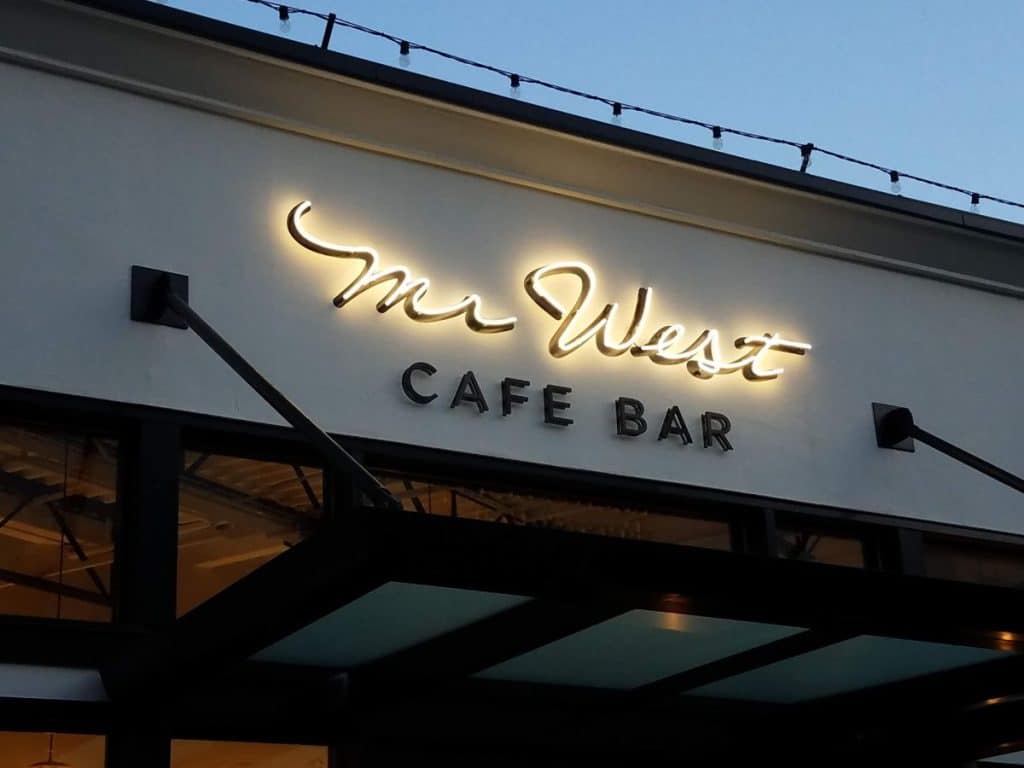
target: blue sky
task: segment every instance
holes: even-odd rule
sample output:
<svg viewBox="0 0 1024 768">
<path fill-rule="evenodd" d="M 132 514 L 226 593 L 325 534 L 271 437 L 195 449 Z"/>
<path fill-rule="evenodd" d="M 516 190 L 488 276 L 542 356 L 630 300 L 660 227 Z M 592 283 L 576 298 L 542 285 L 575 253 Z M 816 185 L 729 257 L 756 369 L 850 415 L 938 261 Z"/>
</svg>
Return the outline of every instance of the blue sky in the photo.
<svg viewBox="0 0 1024 768">
<path fill-rule="evenodd" d="M 624 101 L 736 128 L 804 141 L 929 178 L 1024 202 L 1021 81 L 1024 70 L 1024 3 L 1020 0 L 927 0 L 836 2 L 800 0 L 652 0 L 645 2 L 558 0 L 444 0 L 300 0 L 292 5 L 327 12 L 419 42 L 512 70 Z M 275 34 L 282 34 L 275 12 L 243 0 L 167 0 L 166 4 Z M 413 51 L 412 70 L 507 95 L 507 81 Z M 397 66 L 397 46 L 338 27 L 331 48 Z M 811 172 L 888 192 L 889 177 L 816 155 Z M 799 166 L 799 151 L 726 136 L 725 151 L 789 167 Z M 710 133 L 627 112 L 626 126 L 709 147 Z M 608 120 L 607 108 L 524 85 L 522 99 L 583 115 Z M 969 199 L 904 180 L 902 194 L 966 210 Z M 288 38 L 318 44 L 324 27 L 319 20 L 293 16 Z M 1024 211 L 985 201 L 981 213 L 1024 223 Z"/>
</svg>

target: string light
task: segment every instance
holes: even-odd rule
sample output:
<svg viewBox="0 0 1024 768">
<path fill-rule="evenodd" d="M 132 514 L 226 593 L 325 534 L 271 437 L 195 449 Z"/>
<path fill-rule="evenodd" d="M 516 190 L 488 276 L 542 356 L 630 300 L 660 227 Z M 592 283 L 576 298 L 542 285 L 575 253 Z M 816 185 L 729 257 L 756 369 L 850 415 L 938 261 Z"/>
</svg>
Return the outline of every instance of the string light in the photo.
<svg viewBox="0 0 1024 768">
<path fill-rule="evenodd" d="M 807 171 L 812 162 L 812 153 L 816 147 L 811 143 L 807 143 L 800 146 L 801 160 L 800 170 L 802 173 Z"/>
<path fill-rule="evenodd" d="M 408 41 L 402 40 L 400 44 L 399 64 L 404 68 L 408 68 L 411 64 L 410 49 L 410 45 Z"/>
<path fill-rule="evenodd" d="M 874 170 L 889 176 L 892 191 L 898 194 L 903 185 L 897 191 L 893 176 L 935 188 L 964 195 L 970 199 L 972 212 L 978 212 L 982 199 L 1023 210 L 1024 203 L 992 195 L 974 192 L 966 188 L 907 173 L 897 173 L 888 167 L 814 145 L 739 129 L 719 126 L 709 122 L 612 100 L 602 96 L 541 79 L 523 75 L 433 47 L 406 41 L 395 35 L 329 14 L 288 6 L 269 0 L 246 0 L 277 11 L 280 19 L 282 32 L 287 33 L 290 29 L 289 15 L 306 15 L 323 20 L 326 25 L 321 47 L 326 49 L 334 26 L 338 26 L 389 41 L 400 46 L 400 63 L 407 66 L 401 59 L 408 56 L 407 49 L 413 48 L 462 65 L 501 76 L 510 82 L 510 96 L 518 98 L 521 84 L 529 84 L 565 95 L 612 106 L 612 122 L 621 126 L 623 111 L 627 109 L 638 113 L 665 120 L 712 131 L 713 148 L 722 149 L 722 137 L 727 133 L 752 140 L 798 148 L 801 155 L 800 171 L 804 173 L 811 164 L 811 153 L 815 152 L 855 165 Z"/>
<path fill-rule="evenodd" d="M 622 125 L 622 105 L 618 102 L 614 102 L 612 105 L 612 122 L 617 125 Z"/>
<path fill-rule="evenodd" d="M 900 194 L 902 189 L 900 181 L 900 176 L 898 172 L 893 169 L 890 173 L 890 189 L 893 194 Z"/>
</svg>

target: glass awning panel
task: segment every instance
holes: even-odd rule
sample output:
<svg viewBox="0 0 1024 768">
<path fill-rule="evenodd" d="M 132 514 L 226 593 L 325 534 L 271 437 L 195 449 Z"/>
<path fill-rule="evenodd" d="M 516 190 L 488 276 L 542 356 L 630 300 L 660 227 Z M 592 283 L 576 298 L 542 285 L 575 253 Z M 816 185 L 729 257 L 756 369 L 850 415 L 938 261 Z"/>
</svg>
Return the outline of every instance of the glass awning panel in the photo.
<svg viewBox="0 0 1024 768">
<path fill-rule="evenodd" d="M 802 629 L 788 626 L 647 610 L 634 610 L 487 669 L 476 676 L 496 680 L 620 689 L 632 689 L 803 631 Z"/>
<path fill-rule="evenodd" d="M 706 685 L 689 692 L 694 695 L 753 701 L 786 703 L 803 701 L 894 682 L 1004 657 L 1009 652 L 984 648 L 865 635 L 853 638 Z"/>
<path fill-rule="evenodd" d="M 473 590 L 395 582 L 388 582 L 288 636 L 255 655 L 253 660 L 304 666 L 347 668 L 366 663 L 410 647 L 528 601 L 528 597 Z"/>
</svg>

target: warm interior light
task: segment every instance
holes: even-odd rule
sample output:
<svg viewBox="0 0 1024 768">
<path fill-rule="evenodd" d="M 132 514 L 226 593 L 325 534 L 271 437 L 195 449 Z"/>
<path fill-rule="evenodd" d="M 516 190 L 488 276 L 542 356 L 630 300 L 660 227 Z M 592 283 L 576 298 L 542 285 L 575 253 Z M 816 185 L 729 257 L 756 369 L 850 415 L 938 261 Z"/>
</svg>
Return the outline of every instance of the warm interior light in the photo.
<svg viewBox="0 0 1024 768">
<path fill-rule="evenodd" d="M 45 760 L 32 763 L 28 768 L 72 768 L 69 764 L 54 759 L 53 753 L 55 734 L 50 732 L 48 742 L 48 755 Z"/>
<path fill-rule="evenodd" d="M 662 612 L 660 615 L 660 629 L 682 632 L 687 630 L 688 618 L 686 614 L 675 612 Z"/>
</svg>

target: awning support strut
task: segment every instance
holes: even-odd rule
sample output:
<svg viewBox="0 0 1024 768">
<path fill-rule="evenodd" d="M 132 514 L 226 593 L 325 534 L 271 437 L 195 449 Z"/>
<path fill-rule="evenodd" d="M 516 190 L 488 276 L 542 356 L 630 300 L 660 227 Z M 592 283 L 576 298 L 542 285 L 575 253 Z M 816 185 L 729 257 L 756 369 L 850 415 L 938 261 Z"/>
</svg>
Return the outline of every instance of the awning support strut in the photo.
<svg viewBox="0 0 1024 768">
<path fill-rule="evenodd" d="M 877 403 L 872 404 L 877 443 L 879 447 L 904 451 L 913 452 L 915 439 L 952 458 L 1024 494 L 1024 479 L 990 463 L 971 453 L 938 437 L 915 424 L 912 413 L 908 408 Z"/>
<path fill-rule="evenodd" d="M 378 506 L 400 511 L 401 504 L 375 477 L 268 381 L 205 321 L 188 303 L 188 276 L 133 265 L 131 283 L 131 320 L 183 329 L 191 329 L 269 405 L 316 448 L 328 468 L 350 478 Z"/>
</svg>

